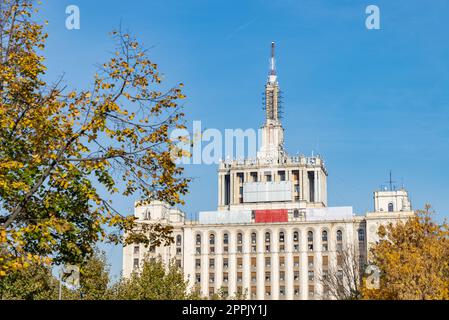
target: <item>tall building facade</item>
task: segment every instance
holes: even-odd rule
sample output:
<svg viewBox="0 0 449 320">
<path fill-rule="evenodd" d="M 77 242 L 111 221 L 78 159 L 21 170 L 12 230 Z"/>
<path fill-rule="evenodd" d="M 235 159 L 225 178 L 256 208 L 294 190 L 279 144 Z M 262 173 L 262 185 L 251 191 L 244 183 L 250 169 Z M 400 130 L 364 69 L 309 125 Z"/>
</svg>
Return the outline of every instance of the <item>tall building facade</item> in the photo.
<svg viewBox="0 0 449 320">
<path fill-rule="evenodd" d="M 340 251 L 349 250 L 356 252 L 361 266 L 366 260 L 370 244 L 378 242 L 377 233 L 379 225 L 406 219 L 414 215 L 406 189 L 374 191 L 374 210 L 363 215 L 354 215 L 352 207 L 329 207 L 327 200 L 327 172 L 324 161 L 320 156 L 289 156 L 284 147 L 284 131 L 281 121 L 280 89 L 277 76 L 273 42 L 270 69 L 265 89 L 264 102 L 266 115 L 262 130 L 262 143 L 255 159 L 229 160 L 220 163 L 218 171 L 218 210 L 199 213 L 197 221 L 188 220 L 183 212 L 162 202 L 155 202 L 135 208 L 135 215 L 140 223 L 154 223 L 171 224 L 174 228 L 174 243 L 169 246 L 146 249 L 139 245 L 130 245 L 123 248 L 123 272 L 125 276 L 138 271 L 144 258 L 159 257 L 166 263 L 174 260 L 182 269 L 191 286 L 196 286 L 203 296 L 209 296 L 220 291 L 230 296 L 243 295 L 250 299 L 322 299 L 328 297 L 328 290 L 322 280 L 329 272 L 338 272 L 340 263 L 338 257 Z"/>
</svg>

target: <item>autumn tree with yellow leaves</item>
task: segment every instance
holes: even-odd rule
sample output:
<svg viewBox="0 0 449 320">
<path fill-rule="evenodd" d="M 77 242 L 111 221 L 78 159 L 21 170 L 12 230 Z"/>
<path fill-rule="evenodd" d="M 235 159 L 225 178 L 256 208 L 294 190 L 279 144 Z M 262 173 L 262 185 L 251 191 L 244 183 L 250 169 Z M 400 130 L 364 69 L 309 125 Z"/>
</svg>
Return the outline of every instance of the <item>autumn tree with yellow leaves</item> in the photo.
<svg viewBox="0 0 449 320">
<path fill-rule="evenodd" d="M 439 224 L 432 220 L 433 211 L 428 204 L 424 210 L 418 210 L 416 216 L 406 221 L 379 227 L 380 241 L 371 248 L 371 263 L 380 268 L 380 283 L 377 289 L 370 286 L 364 286 L 362 293 L 364 299 L 413 300 L 449 299 L 449 224 L 446 222 Z"/>
<path fill-rule="evenodd" d="M 149 60 L 146 50 L 130 35 L 119 31 L 111 33 L 116 43 L 116 51 L 94 76 L 92 88 L 71 92 L 60 85 L 65 79 L 58 79 L 51 85 L 43 80 L 46 70 L 43 52 L 47 36 L 43 24 L 34 20 L 35 8 L 31 0 L 0 0 L 0 277 L 37 262 L 68 263 L 79 263 L 92 254 L 95 243 L 101 240 L 126 243 L 139 242 L 148 245 L 158 245 L 172 241 L 170 228 L 156 224 L 134 229 L 135 219 L 115 210 L 111 199 L 111 195 L 131 196 L 148 201 L 156 199 L 173 204 L 182 203 L 181 195 L 186 194 L 189 180 L 183 176 L 183 169 L 176 164 L 176 142 L 168 137 L 172 129 L 185 127 L 180 102 L 184 97 L 181 84 L 167 90 L 161 89 L 161 78 L 156 64 Z M 107 196 L 100 194 L 100 188 L 107 190 Z"/>
</svg>

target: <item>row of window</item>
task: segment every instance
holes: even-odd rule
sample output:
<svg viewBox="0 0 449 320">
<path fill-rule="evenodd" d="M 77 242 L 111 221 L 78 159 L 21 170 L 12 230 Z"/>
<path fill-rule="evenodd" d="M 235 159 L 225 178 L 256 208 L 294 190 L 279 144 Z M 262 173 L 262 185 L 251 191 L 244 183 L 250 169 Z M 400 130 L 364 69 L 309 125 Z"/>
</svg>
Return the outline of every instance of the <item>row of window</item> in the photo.
<svg viewBox="0 0 449 320">
<path fill-rule="evenodd" d="M 358 229 L 358 237 L 359 241 L 365 241 L 365 229 Z M 337 230 L 336 234 L 336 238 L 337 242 L 341 242 L 343 239 L 343 233 L 341 230 Z M 308 242 L 314 242 L 314 235 L 313 231 L 308 231 L 307 238 Z M 328 231 L 324 230 L 321 237 L 323 242 L 328 242 Z M 215 234 L 209 234 L 209 245 L 215 245 Z M 281 231 L 279 234 L 279 242 L 284 244 L 285 240 L 285 233 Z M 237 243 L 242 245 L 243 241 L 243 234 L 238 232 L 237 237 Z M 257 235 L 254 231 L 251 235 L 251 243 L 256 244 L 257 239 Z M 229 244 L 229 234 L 225 233 L 223 236 L 223 244 Z M 293 234 L 293 241 L 298 243 L 299 239 L 299 232 L 295 231 Z M 266 231 L 265 236 L 265 242 L 271 242 L 271 233 Z M 200 245 L 202 241 L 201 235 L 197 233 L 196 238 L 196 245 Z M 181 246 L 181 237 L 179 234 L 177 240 L 177 245 Z"/>
</svg>

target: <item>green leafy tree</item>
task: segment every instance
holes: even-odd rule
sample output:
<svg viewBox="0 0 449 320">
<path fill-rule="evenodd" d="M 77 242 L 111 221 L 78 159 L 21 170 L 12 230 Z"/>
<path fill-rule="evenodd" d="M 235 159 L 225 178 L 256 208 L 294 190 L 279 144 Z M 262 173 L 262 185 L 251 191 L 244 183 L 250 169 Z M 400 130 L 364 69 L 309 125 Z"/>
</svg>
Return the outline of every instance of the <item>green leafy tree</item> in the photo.
<svg viewBox="0 0 449 320">
<path fill-rule="evenodd" d="M 152 260 L 146 259 L 143 264 L 142 269 L 140 273 L 134 273 L 128 278 L 124 278 L 112 288 L 112 298 L 122 300 L 174 300 L 197 299 L 198 295 L 193 292 L 189 292 L 188 288 L 188 284 L 185 280 L 182 271 L 173 262 L 167 268 L 160 259 Z"/>
<path fill-rule="evenodd" d="M 52 274 L 51 269 L 47 266 L 40 264 L 33 264 L 27 268 L 8 273 L 7 276 L 0 278 L 0 300 L 53 300 L 58 298 L 58 288 L 59 282 Z"/>
</svg>

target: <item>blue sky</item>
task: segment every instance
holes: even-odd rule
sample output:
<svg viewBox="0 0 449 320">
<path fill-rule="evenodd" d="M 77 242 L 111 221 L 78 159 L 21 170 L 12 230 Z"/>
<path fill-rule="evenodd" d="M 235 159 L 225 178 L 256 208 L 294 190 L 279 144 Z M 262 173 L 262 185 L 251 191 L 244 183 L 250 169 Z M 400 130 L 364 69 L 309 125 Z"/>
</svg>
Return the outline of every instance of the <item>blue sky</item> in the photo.
<svg viewBox="0 0 449 320">
<path fill-rule="evenodd" d="M 444 0 L 346 1 L 304 1 L 184 1 L 50 0 L 44 2 L 41 13 L 49 22 L 49 38 L 46 53 L 49 79 L 55 79 L 64 72 L 67 86 L 81 89 L 89 86 L 97 64 L 105 62 L 115 45 L 107 34 L 120 24 L 138 37 L 150 51 L 150 57 L 165 75 L 165 82 L 171 86 L 183 81 L 187 98 L 184 105 L 188 121 L 201 120 L 204 128 L 257 128 L 263 123 L 262 94 L 268 70 L 269 47 L 272 40 L 277 43 L 277 65 L 280 84 L 284 94 L 284 126 L 286 130 L 286 146 L 290 153 L 319 153 L 325 158 L 329 172 L 328 189 L 330 206 L 352 205 L 359 215 L 372 208 L 372 192 L 387 181 L 389 170 L 393 170 L 393 178 L 408 189 L 415 209 L 431 202 L 438 213 L 438 220 L 449 216 L 449 124 L 449 49 L 447 16 L 449 12 L 449 2 Z M 184 209 L 188 214 L 215 209 L 217 200 L 216 166 L 195 165 L 187 167 L 186 174 L 194 178 Z M 366 30 L 365 25 L 365 7 L 373 3 L 380 8 L 382 30 Z M 65 7 L 72 4 L 78 5 L 81 11 L 81 29 L 69 31 L 65 27 Z M 114 275 L 119 275 L 121 267 L 121 248 L 105 246 Z M 134 199 L 116 198 L 115 203 L 120 210 L 131 213 Z"/>
</svg>

